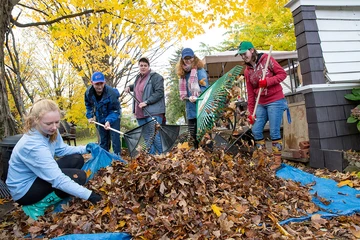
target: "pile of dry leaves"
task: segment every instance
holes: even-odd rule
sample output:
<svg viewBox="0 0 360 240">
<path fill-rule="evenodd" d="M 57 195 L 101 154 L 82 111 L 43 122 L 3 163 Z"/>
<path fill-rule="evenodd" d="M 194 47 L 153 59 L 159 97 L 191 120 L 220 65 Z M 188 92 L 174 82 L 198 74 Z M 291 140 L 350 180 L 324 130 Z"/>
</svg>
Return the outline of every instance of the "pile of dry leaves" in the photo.
<svg viewBox="0 0 360 240">
<path fill-rule="evenodd" d="M 114 162 L 111 166 L 99 171 L 93 180 L 88 183 L 88 187 L 101 194 L 104 198 L 98 205 L 92 206 L 89 202 L 78 199 L 71 200 L 61 213 L 48 213 L 35 222 L 27 218 L 19 208 L 2 223 L 2 232 L 0 236 L 7 239 L 20 238 L 29 233 L 34 237 L 39 235 L 50 238 L 66 234 L 81 233 L 126 232 L 130 234 L 136 239 L 275 239 L 354 239 L 359 236 L 360 215 L 327 219 L 322 219 L 319 215 L 315 215 L 308 221 L 280 226 L 278 222 L 290 218 L 304 216 L 319 210 L 311 200 L 312 196 L 307 192 L 311 186 L 303 187 L 297 183 L 280 179 L 265 166 L 259 167 L 255 158 L 234 157 L 218 152 L 206 152 L 202 150 L 190 150 L 186 148 L 176 148 L 171 152 L 161 156 L 142 155 L 135 159 L 129 160 L 129 164 L 125 166 L 119 162 Z"/>
</svg>

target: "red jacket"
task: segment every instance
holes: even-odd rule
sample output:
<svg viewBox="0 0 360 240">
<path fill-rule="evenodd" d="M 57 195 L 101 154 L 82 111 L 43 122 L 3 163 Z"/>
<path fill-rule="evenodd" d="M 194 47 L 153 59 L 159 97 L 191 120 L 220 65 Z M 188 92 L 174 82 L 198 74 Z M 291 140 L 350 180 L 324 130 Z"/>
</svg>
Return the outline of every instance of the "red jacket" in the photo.
<svg viewBox="0 0 360 240">
<path fill-rule="evenodd" d="M 271 56 L 266 74 L 267 86 L 262 92 L 259 100 L 259 104 L 266 104 L 285 98 L 280 83 L 285 80 L 287 74 L 277 61 Z M 245 77 L 248 96 L 248 109 L 251 115 L 253 113 L 257 96 L 260 89 L 258 83 L 262 78 L 263 72 L 262 70 L 264 69 L 268 55 L 266 54 L 259 54 L 256 63 L 255 68 L 249 64 L 247 64 L 244 74 L 244 78 Z"/>
</svg>

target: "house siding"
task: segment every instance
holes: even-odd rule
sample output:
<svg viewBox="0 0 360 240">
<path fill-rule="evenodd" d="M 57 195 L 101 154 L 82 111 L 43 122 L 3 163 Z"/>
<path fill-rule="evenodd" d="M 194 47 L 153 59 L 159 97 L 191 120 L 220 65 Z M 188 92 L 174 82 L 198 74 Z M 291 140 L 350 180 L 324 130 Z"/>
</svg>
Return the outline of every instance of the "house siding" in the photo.
<svg viewBox="0 0 360 240">
<path fill-rule="evenodd" d="M 323 57 L 326 68 L 326 77 L 328 81 L 332 83 L 355 82 L 360 82 L 360 6 L 325 7 L 317 6 L 315 11 L 316 17 L 316 23 L 318 27 L 318 31 L 321 42 L 320 44 L 323 52 Z"/>
<path fill-rule="evenodd" d="M 344 151 L 352 150 L 360 151 L 360 135 L 356 125 L 347 123 L 350 112 L 357 104 L 344 98 L 345 94 L 350 93 L 353 86 L 348 89 L 342 87 L 347 84 L 360 83 L 360 2 L 351 0 L 335 1 L 322 1 L 292 0 L 287 5 L 292 11 L 294 22 L 297 48 L 304 88 L 310 91 L 304 91 L 306 112 L 308 127 L 310 147 L 310 166 L 316 168 L 325 168 L 342 171 L 348 164 L 343 155 Z M 319 90 L 318 86 L 325 85 L 330 82 L 332 88 Z M 335 87 L 341 85 L 341 88 Z"/>
</svg>

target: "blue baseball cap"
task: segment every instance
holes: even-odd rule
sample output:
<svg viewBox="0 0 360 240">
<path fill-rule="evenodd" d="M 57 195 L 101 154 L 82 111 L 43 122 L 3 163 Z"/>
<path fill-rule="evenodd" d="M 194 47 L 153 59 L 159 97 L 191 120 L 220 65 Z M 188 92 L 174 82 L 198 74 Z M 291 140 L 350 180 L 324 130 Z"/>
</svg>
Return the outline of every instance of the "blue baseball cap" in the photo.
<svg viewBox="0 0 360 240">
<path fill-rule="evenodd" d="M 99 72 L 95 72 L 92 74 L 91 81 L 95 83 L 101 82 L 105 82 L 105 78 L 103 74 L 104 73 Z"/>
<path fill-rule="evenodd" d="M 184 59 L 186 57 L 194 57 L 194 53 L 192 49 L 190 48 L 184 48 L 182 51 L 182 59 Z"/>
</svg>

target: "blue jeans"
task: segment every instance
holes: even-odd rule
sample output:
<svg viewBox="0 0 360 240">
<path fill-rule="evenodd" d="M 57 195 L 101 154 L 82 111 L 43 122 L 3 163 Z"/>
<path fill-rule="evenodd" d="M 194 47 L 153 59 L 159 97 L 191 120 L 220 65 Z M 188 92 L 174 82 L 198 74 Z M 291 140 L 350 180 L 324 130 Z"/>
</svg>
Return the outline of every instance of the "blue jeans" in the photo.
<svg viewBox="0 0 360 240">
<path fill-rule="evenodd" d="M 283 116 L 283 112 L 288 109 L 287 101 L 284 98 L 265 105 L 258 104 L 255 115 L 256 115 L 256 120 L 252 127 L 253 136 L 256 141 L 264 139 L 263 130 L 265 125 L 269 120 L 270 132 L 270 136 L 271 140 L 278 140 L 282 138 L 280 133 L 280 129 L 282 122 Z"/>
<path fill-rule="evenodd" d="M 161 134 L 157 133 L 153 142 L 151 146 L 148 146 L 148 143 L 146 147 L 149 148 L 149 153 L 152 154 L 157 154 L 155 153 L 161 154 L 162 152 L 162 147 L 160 135 Z M 156 122 L 153 123 L 155 124 L 148 124 L 144 130 L 144 139 L 147 144 L 155 132 L 155 126 Z M 151 117 L 146 117 L 148 118 L 137 119 L 138 124 L 139 126 L 143 125 L 148 122 L 154 119 Z M 154 116 L 154 117 L 159 124 L 161 124 L 163 120 L 162 117 L 158 116 Z"/>
<path fill-rule="evenodd" d="M 104 127 L 97 125 L 96 126 L 100 136 L 100 147 L 107 151 L 109 151 L 110 147 L 110 143 L 112 142 L 112 147 L 114 154 L 120 155 L 121 153 L 120 134 L 111 130 L 105 130 Z M 120 118 L 115 121 L 115 122 L 111 124 L 111 128 L 113 128 L 120 131 Z"/>
</svg>

